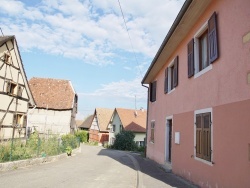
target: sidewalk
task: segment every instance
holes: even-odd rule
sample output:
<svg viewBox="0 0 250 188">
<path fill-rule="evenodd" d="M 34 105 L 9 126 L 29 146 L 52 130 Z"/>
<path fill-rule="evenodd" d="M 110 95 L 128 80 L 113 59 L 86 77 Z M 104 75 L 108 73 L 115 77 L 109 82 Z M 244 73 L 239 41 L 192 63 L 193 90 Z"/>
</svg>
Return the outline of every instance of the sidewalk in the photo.
<svg viewBox="0 0 250 188">
<path fill-rule="evenodd" d="M 141 180 L 144 188 L 151 188 L 155 187 L 159 188 L 164 187 L 164 188 L 169 187 L 169 188 L 173 187 L 184 188 L 196 188 L 199 186 L 194 185 L 190 182 L 189 182 L 178 176 L 170 172 L 166 172 L 159 164 L 149 159 L 143 157 L 137 153 L 128 153 L 131 155 L 136 159 L 139 165 L 143 180 Z"/>
</svg>

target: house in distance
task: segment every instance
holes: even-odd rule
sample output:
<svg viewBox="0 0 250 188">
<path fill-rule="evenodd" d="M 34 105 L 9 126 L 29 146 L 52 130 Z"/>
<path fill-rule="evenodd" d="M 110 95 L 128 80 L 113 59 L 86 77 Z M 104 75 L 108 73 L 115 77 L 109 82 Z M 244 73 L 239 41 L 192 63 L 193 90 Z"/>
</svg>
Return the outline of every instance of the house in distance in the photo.
<svg viewBox="0 0 250 188">
<path fill-rule="evenodd" d="M 109 145 L 113 144 L 115 140 L 115 136 L 119 133 L 124 130 L 133 132 L 135 135 L 134 141 L 136 142 L 137 146 L 143 146 L 145 145 L 144 140 L 146 136 L 146 119 L 147 113 L 148 112 L 143 109 L 139 110 L 129 109 L 119 108 L 115 108 L 115 109 L 111 118 L 111 122 L 109 126 L 110 131 L 109 134 Z"/>
</svg>

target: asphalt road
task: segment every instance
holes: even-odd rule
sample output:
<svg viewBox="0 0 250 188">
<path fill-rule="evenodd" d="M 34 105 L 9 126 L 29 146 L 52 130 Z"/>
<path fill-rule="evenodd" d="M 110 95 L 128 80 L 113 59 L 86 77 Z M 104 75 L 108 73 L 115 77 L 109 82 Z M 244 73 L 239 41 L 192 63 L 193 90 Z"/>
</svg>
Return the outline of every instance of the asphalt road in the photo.
<svg viewBox="0 0 250 188">
<path fill-rule="evenodd" d="M 0 172 L 0 188 L 6 188 L 10 187 L 21 188 L 62 188 L 66 187 L 69 188 L 73 187 L 90 188 L 144 188 L 177 187 L 193 187 L 193 186 L 171 173 L 167 173 L 160 169 L 159 166 L 150 160 L 144 159 L 139 155 L 126 152 L 112 150 L 108 150 L 101 147 L 94 146 L 82 145 L 81 148 L 81 152 L 69 157 L 53 162 L 24 168 L 20 168 L 12 171 L 4 172 Z"/>
</svg>

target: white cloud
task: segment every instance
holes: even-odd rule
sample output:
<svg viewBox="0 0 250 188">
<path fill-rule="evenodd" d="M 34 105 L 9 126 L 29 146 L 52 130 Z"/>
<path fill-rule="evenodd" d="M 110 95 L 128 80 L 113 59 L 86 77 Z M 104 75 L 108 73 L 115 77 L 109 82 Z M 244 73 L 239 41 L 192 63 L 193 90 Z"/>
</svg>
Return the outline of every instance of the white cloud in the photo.
<svg viewBox="0 0 250 188">
<path fill-rule="evenodd" d="M 79 102 L 83 103 L 83 105 L 81 105 L 83 108 L 79 108 L 80 113 L 78 117 L 81 118 L 90 114 L 93 113 L 95 108 L 98 107 L 114 108 L 119 107 L 128 108 L 132 109 L 135 108 L 140 109 L 138 108 L 143 107 L 145 109 L 147 108 L 146 104 L 147 98 L 147 90 L 146 88 L 141 86 L 141 80 L 140 78 L 136 78 L 133 80 L 128 81 L 122 80 L 116 82 L 112 82 L 107 84 L 103 84 L 100 89 L 98 89 L 92 92 L 78 93 L 79 98 Z M 84 106 L 89 109 L 85 109 Z M 98 104 L 99 106 L 96 105 Z"/>
<path fill-rule="evenodd" d="M 132 99 L 136 96 L 139 99 L 146 99 L 146 94 L 147 92 L 145 88 L 141 86 L 141 78 L 136 78 L 133 80 L 129 81 L 121 80 L 116 82 L 112 82 L 107 84 L 103 84 L 100 89 L 97 89 L 96 91 L 89 93 L 78 93 L 79 95 L 88 96 L 92 96 L 111 97 L 120 97 L 129 99 L 133 98 Z"/>
<path fill-rule="evenodd" d="M 21 1 L 6 0 L 2 0 L 0 11 L 11 16 L 7 19 L 1 19 L 0 23 L 3 27 L 5 33 L 16 35 L 21 49 L 27 51 L 36 49 L 53 54 L 61 54 L 67 57 L 74 58 L 79 58 L 87 63 L 103 65 L 104 64 L 113 64 L 114 51 L 118 49 L 120 53 L 124 52 L 128 53 L 135 52 L 151 58 L 154 56 L 159 46 L 167 32 L 183 1 L 166 0 L 158 0 L 154 1 L 148 0 L 132 0 L 120 1 L 127 24 L 133 47 L 131 45 L 122 17 L 119 6 L 118 1 L 109 0 L 103 1 L 58 0 L 51 1 L 45 0 L 33 7 L 24 5 Z"/>
<path fill-rule="evenodd" d="M 21 2 L 13 0 L 2 0 L 1 3 L 1 11 L 10 15 L 16 16 L 21 14 L 21 16 L 24 10 L 24 4 Z"/>
</svg>

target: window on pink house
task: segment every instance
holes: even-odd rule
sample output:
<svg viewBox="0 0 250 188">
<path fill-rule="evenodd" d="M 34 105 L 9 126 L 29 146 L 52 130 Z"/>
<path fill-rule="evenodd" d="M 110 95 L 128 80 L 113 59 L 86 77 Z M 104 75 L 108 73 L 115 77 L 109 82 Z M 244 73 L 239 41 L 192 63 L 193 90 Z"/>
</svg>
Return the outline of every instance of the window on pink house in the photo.
<svg viewBox="0 0 250 188">
<path fill-rule="evenodd" d="M 167 93 L 174 89 L 176 86 L 177 88 L 178 82 L 178 55 L 169 65 L 165 70 L 165 77 L 164 88 L 164 92 Z"/>
<path fill-rule="evenodd" d="M 219 52 L 218 48 L 219 44 L 218 42 L 217 25 L 217 17 L 215 11 L 213 14 L 207 22 L 200 29 L 194 37 L 188 44 L 187 49 L 188 53 L 188 76 L 189 78 L 205 69 L 216 60 L 219 58 Z"/>
<path fill-rule="evenodd" d="M 196 151 L 196 157 L 203 159 L 207 161 L 211 161 L 211 113 L 210 112 L 206 113 L 196 114 L 196 147 L 195 145 Z"/>
<path fill-rule="evenodd" d="M 155 102 L 156 100 L 156 91 L 157 81 L 153 81 L 155 82 L 150 83 L 150 102 Z"/>
</svg>

